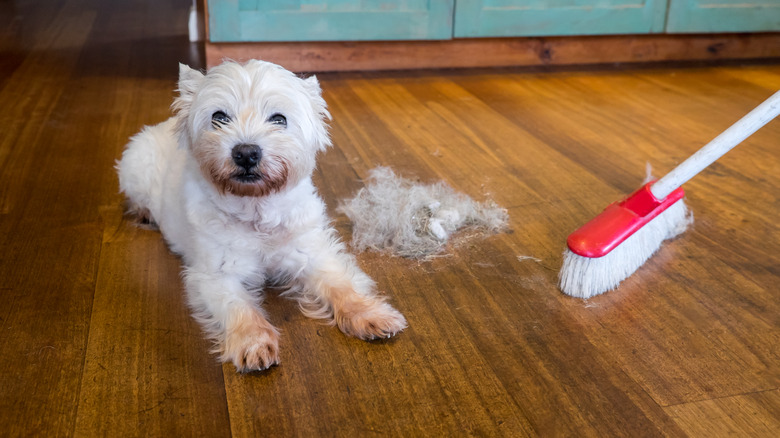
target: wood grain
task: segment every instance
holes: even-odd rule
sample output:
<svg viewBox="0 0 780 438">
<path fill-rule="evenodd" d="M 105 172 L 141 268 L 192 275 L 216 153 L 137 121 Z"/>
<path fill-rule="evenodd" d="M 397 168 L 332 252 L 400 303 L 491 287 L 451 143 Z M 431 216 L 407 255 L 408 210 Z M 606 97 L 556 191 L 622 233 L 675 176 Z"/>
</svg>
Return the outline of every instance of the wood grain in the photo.
<svg viewBox="0 0 780 438">
<path fill-rule="evenodd" d="M 734 435 L 757 436 L 774 436 L 780 433 L 780 428 L 777 421 L 766 420 L 776 415 L 780 398 L 778 390 L 769 391 L 686 404 L 675 406 L 669 409 L 671 414 L 689 436 L 719 436 Z M 713 421 L 700 421 L 701 417 L 711 419 Z"/>
<path fill-rule="evenodd" d="M 530 70 L 516 69 L 338 73 L 318 74 L 332 115 L 333 148 L 320 156 L 314 180 L 343 239 L 350 242 L 350 223 L 335 207 L 362 187 L 370 169 L 381 164 L 420 182 L 444 181 L 477 200 L 492 199 L 509 210 L 510 230 L 484 239 L 465 231 L 439 257 L 421 263 L 374 252 L 357 254 L 359 262 L 409 321 L 409 328 L 393 340 L 367 343 L 346 337 L 327 323 L 304 317 L 293 302 L 268 289 L 264 304 L 271 322 L 281 329 L 281 364 L 264 373 L 237 374 L 232 365 L 219 365 L 183 300 L 179 257 L 169 252 L 158 232 L 134 225 L 125 217 L 113 167 L 130 135 L 169 116 L 179 61 L 201 67 L 198 47 L 187 42 L 185 23 L 189 2 L 62 0 L 53 2 L 20 1 L 0 11 L 0 271 L 0 428 L 4 436 L 653 436 L 777 436 L 780 429 L 780 304 L 777 299 L 780 264 L 778 120 L 769 124 L 686 185 L 687 201 L 697 218 L 693 228 L 663 248 L 617 290 L 583 302 L 561 294 L 555 286 L 566 234 L 639 185 L 648 162 L 661 175 L 780 88 L 780 66 L 774 64 Z"/>
</svg>

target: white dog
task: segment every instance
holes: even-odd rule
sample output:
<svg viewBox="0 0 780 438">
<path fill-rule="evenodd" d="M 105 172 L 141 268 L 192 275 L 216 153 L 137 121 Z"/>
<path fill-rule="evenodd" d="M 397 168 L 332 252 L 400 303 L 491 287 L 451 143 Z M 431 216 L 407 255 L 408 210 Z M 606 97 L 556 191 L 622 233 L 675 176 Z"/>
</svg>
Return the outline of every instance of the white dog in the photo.
<svg viewBox="0 0 780 438">
<path fill-rule="evenodd" d="M 230 61 L 208 71 L 207 75 L 180 64 L 179 95 L 172 105 L 175 116 L 159 125 L 148 127 L 132 138 L 117 166 L 121 191 L 125 193 L 132 213 L 157 224 L 171 249 L 183 256 L 185 285 L 190 306 L 224 362 L 231 361 L 239 371 L 261 370 L 279 363 L 278 349 L 279 333 L 269 322 L 260 308 L 262 286 L 268 282 L 285 285 L 307 316 L 330 319 L 346 334 L 367 340 L 392 336 L 407 327 L 404 317 L 375 292 L 374 282 L 358 268 L 353 257 L 345 252 L 326 216 L 324 203 L 316 192 L 311 180 L 316 154 L 330 145 L 326 122 L 330 117 L 316 77 L 302 79 L 274 64 L 253 60 L 243 65 Z"/>
</svg>

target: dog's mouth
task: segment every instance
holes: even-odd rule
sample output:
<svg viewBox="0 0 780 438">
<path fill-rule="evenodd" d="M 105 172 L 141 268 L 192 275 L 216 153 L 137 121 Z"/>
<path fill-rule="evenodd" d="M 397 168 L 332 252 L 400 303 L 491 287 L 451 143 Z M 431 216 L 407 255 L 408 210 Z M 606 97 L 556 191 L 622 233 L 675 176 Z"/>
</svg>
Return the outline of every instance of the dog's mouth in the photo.
<svg viewBox="0 0 780 438">
<path fill-rule="evenodd" d="M 288 167 L 285 161 L 281 160 L 279 166 L 270 166 L 266 167 L 258 166 L 254 166 L 248 169 L 232 166 L 228 170 L 225 165 L 221 169 L 226 173 L 214 173 L 212 180 L 220 192 L 240 196 L 261 197 L 280 190 L 287 184 Z"/>
<path fill-rule="evenodd" d="M 241 183 L 251 184 L 262 180 L 261 175 L 254 173 L 241 172 L 235 174 L 231 176 L 232 179 Z"/>
</svg>

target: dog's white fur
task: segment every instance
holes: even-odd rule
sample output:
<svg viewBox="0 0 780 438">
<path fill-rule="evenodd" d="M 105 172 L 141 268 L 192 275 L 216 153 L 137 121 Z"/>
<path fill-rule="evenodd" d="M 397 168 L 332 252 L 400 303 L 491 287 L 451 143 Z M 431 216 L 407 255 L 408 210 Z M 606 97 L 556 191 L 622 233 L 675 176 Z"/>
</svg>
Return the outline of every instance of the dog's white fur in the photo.
<svg viewBox="0 0 780 438">
<path fill-rule="evenodd" d="M 192 311 L 214 344 L 223 361 L 233 363 L 240 372 L 267 368 L 279 362 L 278 348 L 279 332 L 268 322 L 260 306 L 262 285 L 272 282 L 290 287 L 285 293 L 297 299 L 303 312 L 310 317 L 331 319 L 344 333 L 363 339 L 392 336 L 407 327 L 404 317 L 375 293 L 375 285 L 347 252 L 327 220 L 324 203 L 316 192 L 311 180 L 316 154 L 330 145 L 326 122 L 330 117 L 316 77 L 302 79 L 274 64 L 254 60 L 244 64 L 228 62 L 211 69 L 206 75 L 181 64 L 178 97 L 173 103 L 174 117 L 158 125 L 145 128 L 132 138 L 117 166 L 121 191 L 125 193 L 132 212 L 157 224 L 171 249 L 183 257 L 185 286 Z M 230 154 L 235 145 L 258 145 L 263 155 L 249 180 Z M 220 111 L 230 118 L 228 123 L 213 123 L 212 116 Z M 285 127 L 269 119 L 279 113 L 288 119 Z"/>
</svg>

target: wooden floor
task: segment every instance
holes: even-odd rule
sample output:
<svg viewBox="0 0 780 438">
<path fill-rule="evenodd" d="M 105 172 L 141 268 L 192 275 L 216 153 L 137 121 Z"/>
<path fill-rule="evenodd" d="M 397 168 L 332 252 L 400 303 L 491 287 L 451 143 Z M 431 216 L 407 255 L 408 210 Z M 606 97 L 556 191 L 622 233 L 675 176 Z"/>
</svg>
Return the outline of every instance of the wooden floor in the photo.
<svg viewBox="0 0 780 438">
<path fill-rule="evenodd" d="M 349 220 L 335 212 L 339 200 L 353 195 L 370 169 L 380 164 L 425 182 L 442 180 L 478 200 L 491 198 L 509 210 L 511 231 L 485 239 L 460 239 L 444 257 L 420 263 L 373 253 L 359 254 L 359 262 L 409 320 L 409 328 L 392 341 L 367 343 L 345 337 L 336 329 L 302 316 L 295 304 L 270 293 L 265 303 L 272 322 L 282 330 L 281 365 L 263 373 L 237 374 L 232 365 L 219 365 L 183 302 L 178 260 L 155 232 L 135 227 L 125 217 L 113 166 L 130 134 L 168 117 L 179 61 L 201 66 L 198 48 L 187 43 L 185 15 L 190 1 L 43 0 L 2 2 L 0 22 L 0 436 L 239 436 L 692 436 L 780 437 L 780 166 L 780 120 L 770 124 L 686 186 L 696 222 L 692 229 L 666 246 L 617 290 L 584 302 L 561 294 L 555 285 L 567 234 L 608 204 L 639 186 L 649 161 L 660 175 L 780 88 L 780 64 L 538 71 L 520 70 L 329 74 L 320 76 L 333 117 L 332 134 L 335 147 L 321 156 L 315 180 L 345 241 L 350 239 Z"/>
</svg>

